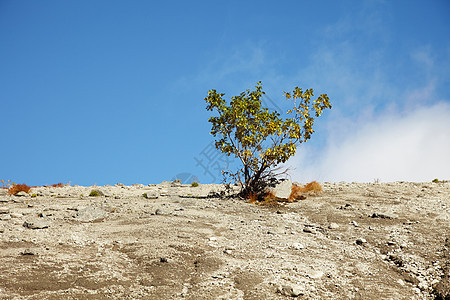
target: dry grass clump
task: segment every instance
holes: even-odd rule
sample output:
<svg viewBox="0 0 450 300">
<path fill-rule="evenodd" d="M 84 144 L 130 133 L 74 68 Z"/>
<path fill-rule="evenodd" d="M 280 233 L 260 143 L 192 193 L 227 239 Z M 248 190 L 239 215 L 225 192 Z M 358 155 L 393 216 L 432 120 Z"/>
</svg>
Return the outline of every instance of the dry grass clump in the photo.
<svg viewBox="0 0 450 300">
<path fill-rule="evenodd" d="M 318 182 L 314 181 L 305 185 L 304 187 L 293 185 L 291 189 L 291 194 L 289 198 L 289 201 L 293 202 L 295 201 L 307 199 L 306 198 L 305 194 L 313 195 L 317 195 L 321 193 L 323 191 L 322 187 Z"/>
<path fill-rule="evenodd" d="M 257 205 L 272 207 L 278 206 L 279 205 L 278 200 L 273 192 L 270 191 L 264 194 L 251 193 L 245 198 L 247 199 L 249 203 Z"/>
<path fill-rule="evenodd" d="M 291 189 L 291 193 L 288 199 L 288 200 L 292 202 L 305 199 L 306 197 L 302 194 L 305 192 L 303 187 L 298 186 L 294 185 L 292 185 Z"/>
<path fill-rule="evenodd" d="M 259 199 L 258 194 L 257 194 L 253 192 L 247 195 L 247 200 L 250 202 L 248 203 L 255 204 L 257 203 Z"/>
<path fill-rule="evenodd" d="M 15 195 L 19 192 L 22 191 L 28 193 L 30 192 L 31 188 L 31 187 L 25 184 L 15 184 L 10 187 L 9 186 L 8 193 L 11 195 Z"/>
<path fill-rule="evenodd" d="M 304 187 L 305 192 L 309 193 L 318 194 L 323 191 L 322 187 L 318 182 L 314 181 L 309 183 Z"/>
<path fill-rule="evenodd" d="M 59 183 L 51 185 L 51 187 L 63 187 L 66 185 L 62 183 Z"/>
<path fill-rule="evenodd" d="M 292 185 L 291 189 L 291 193 L 288 199 L 282 199 L 275 197 L 275 194 L 271 191 L 264 194 L 260 195 L 254 193 L 250 193 L 246 198 L 249 202 L 249 203 L 259 205 L 272 207 L 277 206 L 282 202 L 286 202 L 290 203 L 306 199 L 306 195 L 316 195 L 320 194 L 323 190 L 321 185 L 318 182 L 314 181 L 307 184 L 303 187 L 302 186 Z"/>
<path fill-rule="evenodd" d="M 260 203 L 260 205 L 265 206 L 271 207 L 275 207 L 279 205 L 279 199 L 276 198 L 274 193 L 271 191 L 270 191 L 264 195 L 263 199 Z"/>
</svg>

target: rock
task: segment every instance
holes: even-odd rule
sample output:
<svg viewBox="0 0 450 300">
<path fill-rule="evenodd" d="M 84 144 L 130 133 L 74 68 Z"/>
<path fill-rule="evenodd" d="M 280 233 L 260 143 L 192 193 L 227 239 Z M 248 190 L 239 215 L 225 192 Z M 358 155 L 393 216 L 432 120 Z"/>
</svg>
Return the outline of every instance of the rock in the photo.
<svg viewBox="0 0 450 300">
<path fill-rule="evenodd" d="M 156 191 L 150 191 L 143 194 L 143 196 L 147 199 L 158 199 L 159 195 Z"/>
<path fill-rule="evenodd" d="M 283 199 L 288 199 L 291 193 L 292 185 L 292 181 L 290 180 L 284 179 L 286 180 L 278 180 L 270 185 L 269 190 L 274 194 L 276 198 Z"/>
<path fill-rule="evenodd" d="M 6 189 L 0 188 L 0 196 L 7 196 L 8 194 L 8 190 Z"/>
<path fill-rule="evenodd" d="M 178 179 L 174 180 L 171 184 L 172 187 L 179 187 L 183 184 L 182 183 L 181 179 Z"/>
<path fill-rule="evenodd" d="M 20 253 L 20 254 L 24 256 L 27 255 L 35 255 L 35 254 L 32 250 L 28 249 L 25 249 L 24 251 Z"/>
<path fill-rule="evenodd" d="M 161 190 L 159 195 L 162 196 L 169 196 L 169 194 L 168 190 L 162 189 L 164 190 Z"/>
<path fill-rule="evenodd" d="M 107 212 L 104 210 L 100 208 L 96 207 L 87 207 L 79 209 L 75 217 L 76 220 L 82 222 L 97 222 L 102 220 L 107 217 Z"/>
<path fill-rule="evenodd" d="M 20 197 L 24 197 L 29 196 L 29 194 L 23 191 L 20 191 L 16 193 L 15 196 Z"/>
<path fill-rule="evenodd" d="M 305 293 L 304 288 L 298 285 L 293 285 L 293 284 L 291 285 L 285 285 L 278 288 L 277 292 L 281 293 L 283 295 L 293 297 L 297 297 L 304 294 Z"/>
<path fill-rule="evenodd" d="M 12 220 L 11 219 L 11 218 L 10 214 L 2 214 L 1 216 L 0 214 L 0 219 L 4 221 Z"/>
<path fill-rule="evenodd" d="M 236 248 L 232 246 L 229 246 L 225 247 L 225 248 L 223 252 L 227 254 L 231 254 L 233 250 L 237 249 Z"/>
<path fill-rule="evenodd" d="M 351 204 L 347 203 L 347 204 L 344 205 L 346 206 L 341 206 L 337 209 L 346 209 L 353 210 L 353 208 Z"/>
<path fill-rule="evenodd" d="M 363 245 L 367 243 L 367 241 L 363 238 L 359 238 L 356 240 L 356 244 L 359 245 Z"/>
<path fill-rule="evenodd" d="M 164 214 L 162 210 L 158 208 L 159 209 L 156 209 L 154 214 L 157 215 L 163 215 Z"/>
<path fill-rule="evenodd" d="M 356 227 L 360 226 L 359 225 L 356 221 L 352 221 L 351 224 Z"/>
<path fill-rule="evenodd" d="M 304 249 L 305 247 L 303 244 L 299 243 L 293 243 L 292 246 L 293 249 L 298 250 Z"/>
<path fill-rule="evenodd" d="M 308 277 L 310 277 L 312 279 L 319 279 L 323 277 L 324 276 L 324 272 L 315 270 L 311 270 L 307 272 Z"/>
<path fill-rule="evenodd" d="M 315 233 L 315 231 L 310 227 L 305 227 L 303 230 L 303 232 L 308 233 Z"/>
<path fill-rule="evenodd" d="M 389 254 L 388 257 L 388 259 L 395 263 L 396 265 L 400 267 L 404 266 L 404 262 L 402 257 L 400 255 L 394 254 Z M 407 279 L 406 281 L 408 281 Z"/>
<path fill-rule="evenodd" d="M 369 217 L 374 218 L 391 219 L 399 218 L 398 217 L 398 216 L 394 214 L 389 214 L 374 212 L 376 213 L 374 213 Z"/>
<path fill-rule="evenodd" d="M 0 214 L 8 214 L 9 212 L 9 208 L 5 207 L 0 207 Z"/>
<path fill-rule="evenodd" d="M 21 218 L 23 215 L 20 213 L 10 213 L 11 218 Z"/>
<path fill-rule="evenodd" d="M 331 223 L 328 227 L 330 229 L 335 229 L 339 228 L 339 225 L 335 223 Z"/>
<path fill-rule="evenodd" d="M 419 289 L 424 291 L 428 290 L 429 287 L 427 282 L 424 280 L 423 280 L 419 282 L 418 287 Z"/>
<path fill-rule="evenodd" d="M 42 229 L 47 228 L 49 227 L 49 223 L 47 221 L 43 220 L 34 220 L 32 221 L 28 220 L 30 221 L 25 221 L 23 224 L 24 227 L 31 229 Z"/>
<path fill-rule="evenodd" d="M 173 184 L 171 182 L 167 181 L 163 181 L 157 186 L 164 187 L 169 187 Z"/>
</svg>

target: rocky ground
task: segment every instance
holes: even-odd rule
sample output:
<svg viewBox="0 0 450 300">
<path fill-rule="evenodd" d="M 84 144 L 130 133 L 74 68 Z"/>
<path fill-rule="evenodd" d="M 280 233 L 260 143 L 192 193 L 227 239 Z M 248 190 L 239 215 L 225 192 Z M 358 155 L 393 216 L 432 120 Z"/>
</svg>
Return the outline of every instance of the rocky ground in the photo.
<svg viewBox="0 0 450 300">
<path fill-rule="evenodd" d="M 324 183 L 322 195 L 274 207 L 257 206 L 235 198 L 206 197 L 212 192 L 221 193 L 222 185 L 201 185 L 196 187 L 166 182 L 156 185 L 84 187 L 76 186 L 33 188 L 29 195 L 11 196 L 4 190 L 0 190 L 0 299 L 268 299 L 449 299 L 450 245 L 450 182 L 431 183 Z M 99 191 L 99 196 L 88 196 L 94 189 Z"/>
</svg>

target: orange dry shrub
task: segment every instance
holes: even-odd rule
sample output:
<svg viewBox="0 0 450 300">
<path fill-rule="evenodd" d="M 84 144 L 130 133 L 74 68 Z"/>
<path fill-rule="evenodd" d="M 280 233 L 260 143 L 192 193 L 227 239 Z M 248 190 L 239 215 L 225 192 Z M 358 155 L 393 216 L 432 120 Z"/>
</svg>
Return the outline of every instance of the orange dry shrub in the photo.
<svg viewBox="0 0 450 300">
<path fill-rule="evenodd" d="M 318 182 L 314 181 L 307 184 L 303 187 L 293 185 L 291 189 L 291 194 L 289 198 L 288 198 L 292 203 L 292 201 L 296 201 L 306 199 L 305 194 L 315 195 L 319 194 L 323 190 L 321 185 Z"/>
<path fill-rule="evenodd" d="M 249 202 L 249 203 L 254 204 L 258 201 L 258 196 L 257 194 L 252 192 L 252 194 L 251 192 L 248 196 L 247 194 L 247 198 Z"/>
<path fill-rule="evenodd" d="M 250 193 L 247 197 L 247 201 L 248 199 L 249 203 L 257 205 L 273 207 L 278 206 L 278 199 L 276 198 L 274 193 L 270 191 L 263 195 L 262 194 Z"/>
<path fill-rule="evenodd" d="M 8 193 L 11 195 L 16 195 L 18 192 L 23 191 L 27 193 L 29 193 L 31 189 L 31 187 L 25 184 L 15 184 L 8 189 Z"/>
<path fill-rule="evenodd" d="M 305 199 L 305 196 L 302 194 L 305 192 L 304 188 L 299 186 L 293 185 L 292 185 L 291 189 L 291 193 L 288 199 L 291 202 Z"/>
<path fill-rule="evenodd" d="M 271 191 L 270 191 L 263 197 L 263 201 L 261 201 L 260 205 L 264 206 L 275 207 L 279 205 L 278 200 L 275 196 L 275 194 Z"/>
<path fill-rule="evenodd" d="M 306 192 L 314 194 L 319 194 L 323 190 L 321 185 L 318 182 L 314 181 L 309 183 L 304 187 L 305 192 Z"/>
</svg>

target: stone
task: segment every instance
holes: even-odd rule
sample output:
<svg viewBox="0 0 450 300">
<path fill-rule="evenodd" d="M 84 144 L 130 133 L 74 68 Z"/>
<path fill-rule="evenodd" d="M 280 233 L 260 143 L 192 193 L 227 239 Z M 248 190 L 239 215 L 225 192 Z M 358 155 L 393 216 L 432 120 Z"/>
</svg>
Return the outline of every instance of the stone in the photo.
<svg viewBox="0 0 450 300">
<path fill-rule="evenodd" d="M 32 250 L 28 249 L 25 249 L 25 250 L 20 253 L 20 254 L 24 256 L 29 255 L 35 255 L 35 254 Z"/>
<path fill-rule="evenodd" d="M 297 243 L 293 243 L 292 246 L 293 249 L 298 250 L 304 249 L 305 247 L 303 244 L 299 243 L 295 242 Z"/>
<path fill-rule="evenodd" d="M 358 245 L 362 245 L 367 243 L 367 241 L 363 238 L 359 238 L 356 240 L 356 244 Z"/>
<path fill-rule="evenodd" d="M 282 294 L 283 295 L 293 297 L 297 297 L 304 294 L 305 293 L 304 288 L 298 285 L 291 284 L 293 285 L 285 285 L 278 288 L 278 292 Z"/>
<path fill-rule="evenodd" d="M 0 196 L 7 196 L 8 194 L 8 190 L 6 189 L 0 188 Z"/>
<path fill-rule="evenodd" d="M 24 215 L 23 214 L 19 213 L 10 213 L 11 218 L 20 218 Z"/>
<path fill-rule="evenodd" d="M 346 206 L 340 206 L 339 209 L 346 209 L 353 210 L 353 208 L 351 204 L 347 203 L 347 204 L 344 205 Z"/>
<path fill-rule="evenodd" d="M 15 196 L 20 197 L 24 197 L 29 196 L 29 194 L 23 191 L 20 191 L 16 193 Z"/>
<path fill-rule="evenodd" d="M 276 182 L 269 185 L 270 186 L 269 190 L 274 194 L 276 198 L 283 199 L 288 199 L 291 194 L 292 185 L 292 181 L 290 180 L 285 179 L 283 180 L 276 180 Z"/>
<path fill-rule="evenodd" d="M 149 191 L 143 194 L 146 199 L 158 199 L 159 195 L 156 191 Z"/>
<path fill-rule="evenodd" d="M 418 287 L 419 289 L 425 291 L 426 289 L 427 291 L 429 287 L 427 282 L 424 280 L 423 280 L 419 282 Z"/>
<path fill-rule="evenodd" d="M 158 185 L 161 187 L 170 187 L 172 183 L 168 181 L 163 181 Z"/>
<path fill-rule="evenodd" d="M 49 223 L 47 221 L 43 220 L 31 220 L 33 221 L 28 220 L 23 223 L 23 226 L 30 229 L 42 229 L 47 228 L 49 227 Z"/>
<path fill-rule="evenodd" d="M 168 190 L 162 189 L 164 190 L 161 190 L 159 195 L 162 196 L 169 196 L 169 194 Z"/>
<path fill-rule="evenodd" d="M 106 218 L 107 214 L 108 213 L 104 210 L 100 208 L 96 207 L 87 207 L 79 209 L 75 217 L 76 220 L 82 222 L 96 222 L 101 221 Z"/>
<path fill-rule="evenodd" d="M 171 184 L 172 187 L 179 187 L 183 184 L 182 183 L 181 179 L 178 179 L 174 180 Z"/>
<path fill-rule="evenodd" d="M 369 217 L 374 218 L 390 219 L 394 219 L 397 218 L 397 215 L 393 214 L 388 214 L 375 212 Z"/>
<path fill-rule="evenodd" d="M 8 214 L 10 210 L 8 209 L 10 208 L 4 207 L 0 207 L 0 214 Z"/>
<path fill-rule="evenodd" d="M 4 221 L 12 220 L 11 219 L 11 218 L 10 214 L 2 214 L 1 216 L 0 214 L 0 219 Z"/>
<path fill-rule="evenodd" d="M 315 270 L 311 270 L 307 272 L 308 277 L 310 277 L 312 279 L 319 279 L 323 277 L 324 276 L 324 272 Z"/>
<path fill-rule="evenodd" d="M 159 209 L 156 209 L 154 214 L 157 215 L 163 215 L 164 214 L 162 210 L 158 208 Z"/>
<path fill-rule="evenodd" d="M 339 227 L 339 225 L 335 223 L 331 223 L 328 227 L 330 229 L 338 229 Z"/>
<path fill-rule="evenodd" d="M 313 228 L 309 227 L 305 227 L 303 230 L 303 232 L 308 233 L 313 233 L 314 235 L 315 232 Z"/>
</svg>

